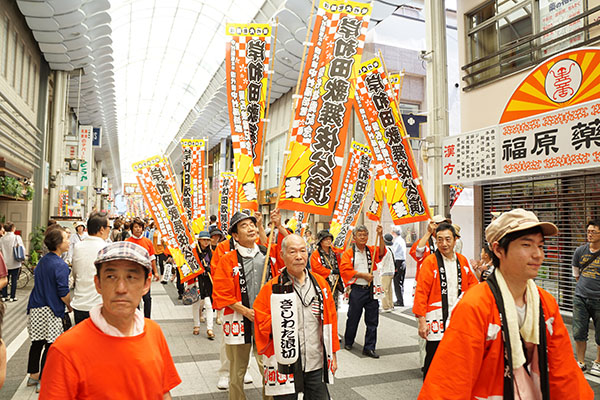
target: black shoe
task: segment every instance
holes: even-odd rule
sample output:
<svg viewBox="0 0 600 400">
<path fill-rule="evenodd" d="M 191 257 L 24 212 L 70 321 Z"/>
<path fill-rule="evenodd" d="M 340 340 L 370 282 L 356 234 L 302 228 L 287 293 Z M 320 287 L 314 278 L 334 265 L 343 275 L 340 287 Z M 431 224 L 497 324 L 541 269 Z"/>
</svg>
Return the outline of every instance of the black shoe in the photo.
<svg viewBox="0 0 600 400">
<path fill-rule="evenodd" d="M 373 350 L 363 350 L 363 355 L 365 355 L 372 358 L 377 359 L 379 358 L 379 355 Z"/>
<path fill-rule="evenodd" d="M 351 350 L 353 346 L 354 345 L 349 344 L 345 344 L 344 347 L 345 350 Z"/>
<path fill-rule="evenodd" d="M 178 300 L 182 300 L 182 296 L 180 293 L 178 296 Z"/>
<path fill-rule="evenodd" d="M 400 307 L 404 305 L 399 302 L 394 302 L 394 306 Z"/>
</svg>

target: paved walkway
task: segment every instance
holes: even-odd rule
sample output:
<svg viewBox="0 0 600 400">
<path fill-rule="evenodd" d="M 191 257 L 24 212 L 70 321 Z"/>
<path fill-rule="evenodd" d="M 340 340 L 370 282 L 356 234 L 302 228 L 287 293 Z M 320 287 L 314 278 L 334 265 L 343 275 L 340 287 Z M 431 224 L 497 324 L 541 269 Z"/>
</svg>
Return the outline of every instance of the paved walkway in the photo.
<svg viewBox="0 0 600 400">
<path fill-rule="evenodd" d="M 339 368 L 335 383 L 329 387 L 332 399 L 416 399 L 422 384 L 419 359 L 416 324 L 409 307 L 389 313 L 381 313 L 378 335 L 377 351 L 381 358 L 376 360 L 362 356 L 362 345 L 364 337 L 364 323 L 360 324 L 355 345 L 353 351 L 339 350 L 338 357 Z M 175 364 L 183 382 L 171 392 L 175 399 L 227 399 L 227 391 L 218 390 L 219 348 L 223 336 L 215 323 L 216 340 L 210 341 L 206 338 L 204 325 L 199 336 L 192 335 L 192 324 L 191 307 L 181 305 L 174 286 L 152 283 L 153 307 L 152 316 L 161 326 L 167 339 Z M 7 337 L 9 361 L 6 384 L 0 391 L 0 400 L 6 399 L 21 400 L 37 398 L 33 387 L 26 387 L 26 364 L 30 344 L 25 326 L 26 291 L 21 291 L 18 303 L 7 303 L 8 311 L 5 323 L 5 331 L 11 334 Z M 255 382 L 245 386 L 248 399 L 260 399 L 260 375 L 255 361 L 251 359 L 250 372 Z M 598 398 L 600 398 L 600 379 L 586 374 Z M 346 308 L 341 306 L 339 318 L 339 330 L 343 335 L 346 319 Z M 588 347 L 588 365 L 595 356 L 592 343 Z M 407 282 L 407 287 L 412 287 L 412 281 Z"/>
</svg>

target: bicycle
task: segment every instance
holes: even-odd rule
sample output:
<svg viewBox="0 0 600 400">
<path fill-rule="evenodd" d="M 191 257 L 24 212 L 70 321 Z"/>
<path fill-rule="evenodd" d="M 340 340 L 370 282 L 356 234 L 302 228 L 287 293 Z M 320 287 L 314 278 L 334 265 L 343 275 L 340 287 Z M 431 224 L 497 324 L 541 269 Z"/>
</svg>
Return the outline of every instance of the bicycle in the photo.
<svg viewBox="0 0 600 400">
<path fill-rule="evenodd" d="M 33 279 L 33 267 L 29 265 L 29 260 L 26 260 L 26 261 L 22 263 L 22 267 L 20 269 L 19 275 L 17 283 L 17 287 L 18 289 L 22 289 L 26 287 L 31 279 Z"/>
</svg>

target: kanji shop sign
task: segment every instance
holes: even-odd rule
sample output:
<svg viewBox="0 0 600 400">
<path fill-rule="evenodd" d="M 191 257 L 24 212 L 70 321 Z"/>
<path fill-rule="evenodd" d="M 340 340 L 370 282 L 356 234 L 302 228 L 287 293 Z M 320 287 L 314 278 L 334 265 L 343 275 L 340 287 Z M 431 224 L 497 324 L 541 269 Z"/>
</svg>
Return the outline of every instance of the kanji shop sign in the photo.
<svg viewBox="0 0 600 400">
<path fill-rule="evenodd" d="M 522 82 L 509 100 L 498 125 L 469 133 L 445 138 L 443 146 L 443 184 L 474 182 L 517 176 L 525 176 L 600 166 L 600 96 L 596 82 L 600 77 L 600 49 L 581 49 L 560 54 L 534 69 Z"/>
</svg>

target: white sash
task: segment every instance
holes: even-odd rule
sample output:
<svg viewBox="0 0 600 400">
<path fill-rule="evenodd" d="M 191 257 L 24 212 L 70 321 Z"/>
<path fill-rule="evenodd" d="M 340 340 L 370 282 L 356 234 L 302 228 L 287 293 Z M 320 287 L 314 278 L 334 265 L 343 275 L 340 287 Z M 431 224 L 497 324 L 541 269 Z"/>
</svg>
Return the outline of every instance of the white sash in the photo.
<svg viewBox="0 0 600 400">
<path fill-rule="evenodd" d="M 288 375 L 279 373 L 277 369 L 277 361 L 275 355 L 268 357 L 266 355 L 262 355 L 263 359 L 264 373 L 264 379 L 263 377 L 265 392 L 265 396 L 276 396 L 296 393 L 295 392 L 294 378 L 292 374 Z"/>
<path fill-rule="evenodd" d="M 235 311 L 233 313 L 224 315 L 223 327 L 224 339 L 226 344 L 230 345 L 234 345 L 245 344 L 244 327 L 244 319 L 242 315 Z"/>
<path fill-rule="evenodd" d="M 373 287 L 373 298 L 377 300 L 383 299 L 385 292 L 383 288 L 381 274 L 381 270 L 378 266 L 378 268 L 372 271 L 373 277 L 372 285 Z"/>
</svg>

